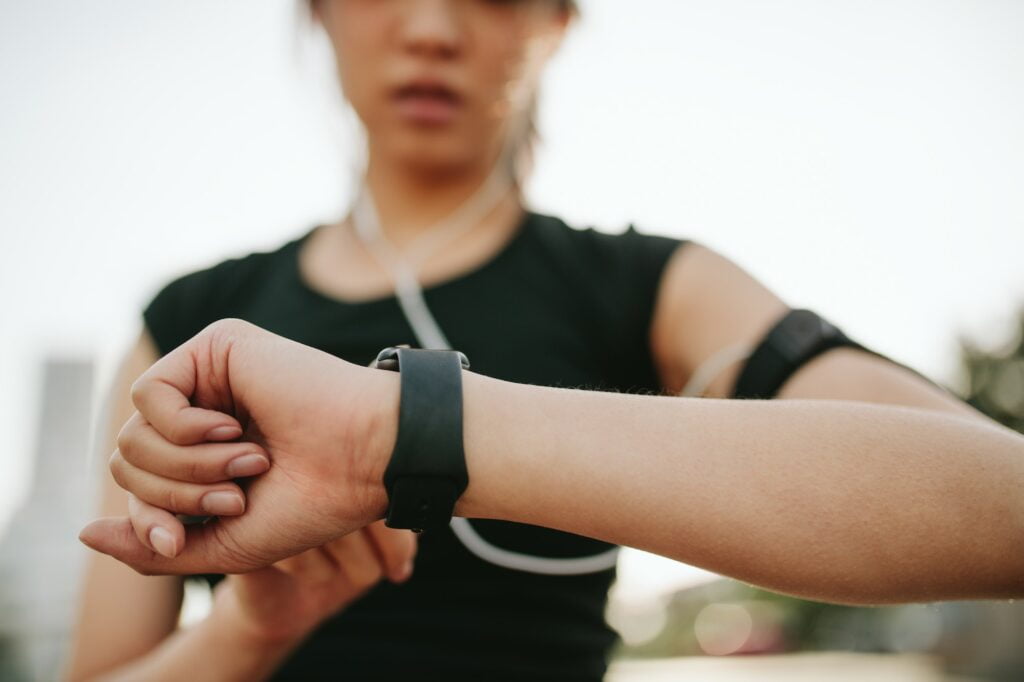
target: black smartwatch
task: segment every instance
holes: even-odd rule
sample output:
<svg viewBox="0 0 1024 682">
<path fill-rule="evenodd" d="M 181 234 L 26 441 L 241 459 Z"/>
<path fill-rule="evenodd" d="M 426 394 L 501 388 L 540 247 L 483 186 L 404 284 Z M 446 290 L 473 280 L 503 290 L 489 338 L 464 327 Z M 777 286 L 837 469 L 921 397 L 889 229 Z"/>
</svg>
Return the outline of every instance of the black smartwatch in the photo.
<svg viewBox="0 0 1024 682">
<path fill-rule="evenodd" d="M 371 367 L 400 372 L 400 398 L 398 432 L 395 446 L 383 476 L 388 502 L 385 524 L 389 527 L 410 529 L 416 532 L 449 525 L 456 502 L 468 485 L 468 477 L 463 446 L 462 405 L 462 369 L 469 369 L 469 360 L 462 352 L 451 350 L 416 349 L 401 346 L 393 346 L 381 350 Z"/>
</svg>

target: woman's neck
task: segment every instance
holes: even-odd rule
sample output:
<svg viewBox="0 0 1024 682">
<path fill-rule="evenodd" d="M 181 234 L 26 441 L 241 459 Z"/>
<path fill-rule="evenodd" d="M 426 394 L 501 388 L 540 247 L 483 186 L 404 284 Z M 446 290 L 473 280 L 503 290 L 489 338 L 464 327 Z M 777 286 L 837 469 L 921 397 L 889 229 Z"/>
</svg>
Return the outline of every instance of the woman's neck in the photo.
<svg viewBox="0 0 1024 682">
<path fill-rule="evenodd" d="M 462 170 L 441 175 L 420 172 L 392 163 L 376 161 L 372 155 L 367 167 L 366 181 L 372 194 L 381 230 L 389 242 L 399 250 L 418 236 L 452 214 L 482 188 L 494 169 L 494 160 L 486 160 Z M 499 202 L 507 206 L 510 193 L 518 196 L 516 187 L 510 181 L 506 189 L 499 194 L 505 199 Z"/>
</svg>

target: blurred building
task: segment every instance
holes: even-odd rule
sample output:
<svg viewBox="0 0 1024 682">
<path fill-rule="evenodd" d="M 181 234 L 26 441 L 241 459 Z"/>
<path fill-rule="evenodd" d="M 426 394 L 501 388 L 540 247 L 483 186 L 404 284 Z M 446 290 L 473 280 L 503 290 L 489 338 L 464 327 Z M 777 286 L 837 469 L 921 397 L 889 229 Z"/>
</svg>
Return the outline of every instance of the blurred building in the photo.
<svg viewBox="0 0 1024 682">
<path fill-rule="evenodd" d="M 64 653 L 71 622 L 84 552 L 77 537 L 92 500 L 88 467 L 94 365 L 91 360 L 69 359 L 49 359 L 44 364 L 35 454 L 28 494 L 24 503 L 14 514 L 0 543 L 0 680 L 47 680 L 56 678 Z"/>
</svg>

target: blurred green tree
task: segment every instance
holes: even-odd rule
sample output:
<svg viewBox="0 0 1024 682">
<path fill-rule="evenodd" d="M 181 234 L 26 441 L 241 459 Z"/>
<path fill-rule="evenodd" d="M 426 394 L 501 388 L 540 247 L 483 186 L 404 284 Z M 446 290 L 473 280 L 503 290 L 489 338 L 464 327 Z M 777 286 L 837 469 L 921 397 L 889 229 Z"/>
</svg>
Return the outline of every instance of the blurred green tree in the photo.
<svg viewBox="0 0 1024 682">
<path fill-rule="evenodd" d="M 1016 335 L 996 351 L 984 350 L 967 337 L 961 336 L 959 340 L 961 352 L 961 395 L 968 403 L 1002 424 L 1024 434 L 1024 307 L 1017 313 Z"/>
</svg>

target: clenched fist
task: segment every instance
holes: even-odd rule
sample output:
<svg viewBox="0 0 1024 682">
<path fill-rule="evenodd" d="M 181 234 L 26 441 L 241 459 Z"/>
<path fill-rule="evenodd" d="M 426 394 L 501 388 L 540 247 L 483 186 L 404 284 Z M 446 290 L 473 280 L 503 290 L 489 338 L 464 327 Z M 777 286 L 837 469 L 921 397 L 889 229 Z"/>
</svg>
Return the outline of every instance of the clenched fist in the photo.
<svg viewBox="0 0 1024 682">
<path fill-rule="evenodd" d="M 122 430 L 110 465 L 116 481 L 131 494 L 131 517 L 100 519 L 89 524 L 79 535 L 83 542 L 126 563 L 143 573 L 240 573 L 264 567 L 308 549 L 321 546 L 383 517 L 388 502 L 381 478 L 396 439 L 400 385 L 398 374 L 362 367 L 234 318 L 215 322 L 152 365 L 132 386 L 132 398 L 137 410 Z M 216 518 L 186 529 L 173 514 L 216 514 Z M 248 476 L 245 489 L 230 480 L 238 476 Z"/>
</svg>

